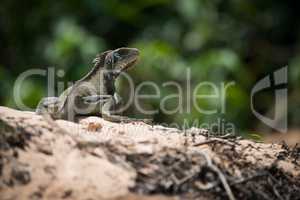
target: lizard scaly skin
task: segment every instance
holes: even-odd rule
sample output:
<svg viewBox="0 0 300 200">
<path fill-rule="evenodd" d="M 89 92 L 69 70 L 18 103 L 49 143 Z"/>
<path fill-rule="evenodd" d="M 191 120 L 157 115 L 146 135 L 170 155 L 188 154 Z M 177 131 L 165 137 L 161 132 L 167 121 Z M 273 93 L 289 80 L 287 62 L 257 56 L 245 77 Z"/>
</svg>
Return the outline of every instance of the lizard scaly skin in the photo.
<svg viewBox="0 0 300 200">
<path fill-rule="evenodd" d="M 58 97 L 47 97 L 42 99 L 39 103 L 36 109 L 36 114 L 48 114 L 55 119 L 64 119 L 74 121 L 75 116 L 82 115 L 101 115 L 104 119 L 115 122 L 120 122 L 143 121 L 147 123 L 151 123 L 151 119 L 135 119 L 117 115 L 116 110 L 122 105 L 120 97 L 116 92 L 115 85 L 115 80 L 122 72 L 126 71 L 135 64 L 139 56 L 139 52 L 138 49 L 132 48 L 118 48 L 120 49 L 106 51 L 96 56 L 94 60 L 94 66 L 90 72 L 72 86 L 67 89 Z"/>
</svg>

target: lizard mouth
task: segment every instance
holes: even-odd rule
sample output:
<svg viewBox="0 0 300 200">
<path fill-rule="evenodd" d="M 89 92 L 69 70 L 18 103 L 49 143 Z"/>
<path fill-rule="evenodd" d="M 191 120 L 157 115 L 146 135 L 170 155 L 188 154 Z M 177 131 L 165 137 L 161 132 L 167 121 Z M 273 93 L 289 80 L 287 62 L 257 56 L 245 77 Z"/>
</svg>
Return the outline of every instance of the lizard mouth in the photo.
<svg viewBox="0 0 300 200">
<path fill-rule="evenodd" d="M 121 64 L 120 71 L 123 72 L 129 70 L 131 68 L 137 63 L 138 59 L 136 58 L 134 59 L 133 59 L 127 63 L 122 65 Z"/>
</svg>

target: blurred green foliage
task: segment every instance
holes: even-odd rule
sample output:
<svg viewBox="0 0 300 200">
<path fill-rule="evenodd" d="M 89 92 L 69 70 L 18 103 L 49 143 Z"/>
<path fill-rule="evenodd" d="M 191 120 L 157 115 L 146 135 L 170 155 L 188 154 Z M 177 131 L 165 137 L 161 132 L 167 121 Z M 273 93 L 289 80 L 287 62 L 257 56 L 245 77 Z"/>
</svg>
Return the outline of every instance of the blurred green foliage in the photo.
<svg viewBox="0 0 300 200">
<path fill-rule="evenodd" d="M 141 60 L 137 67 L 130 72 L 137 85 L 145 80 L 152 81 L 160 85 L 167 81 L 175 81 L 185 86 L 186 68 L 191 69 L 192 87 L 202 81 L 210 81 L 218 85 L 222 82 L 228 83 L 235 80 L 236 84 L 227 91 L 226 102 L 226 112 L 212 115 L 202 115 L 193 108 L 190 113 L 176 113 L 170 116 L 160 112 L 154 116 L 155 121 L 168 123 L 175 122 L 182 124 L 184 119 L 191 121 L 198 119 L 202 122 L 215 122 L 220 116 L 232 123 L 245 132 L 259 129 L 263 125 L 253 115 L 250 109 L 250 92 L 255 83 L 261 78 L 279 68 L 288 65 L 289 69 L 289 127 L 295 127 L 299 126 L 300 111 L 299 101 L 300 67 L 299 38 L 300 18 L 297 1 L 288 0 L 284 1 L 236 0 L 100 0 L 63 0 L 59 2 L 30 0 L 21 2 L 16 0 L 2 0 L 0 10 L 0 91 L 0 104 L 14 107 L 13 90 L 14 82 L 18 75 L 27 69 L 54 66 L 58 69 L 64 69 L 67 74 L 63 77 L 64 81 L 77 80 L 90 70 L 92 58 L 99 52 L 123 46 L 136 47 L 141 50 Z M 23 98 L 27 105 L 34 108 L 40 98 L 47 95 L 46 86 L 47 80 L 36 78 L 25 81 Z M 259 109 L 263 112 L 268 113 L 272 110 L 273 102 L 268 99 L 275 94 L 271 92 L 260 98 Z M 220 103 L 206 99 L 198 102 L 200 107 L 207 108 L 217 107 L 220 112 Z M 160 101 L 156 99 L 144 102 L 144 108 L 158 108 Z M 170 87 L 160 87 L 162 96 L 176 92 Z M 121 80 L 118 85 L 124 96 L 127 92 L 125 83 Z M 141 115 L 132 107 L 127 113 L 131 115 Z M 211 94 L 212 90 L 203 88 L 200 94 Z M 167 105 L 175 108 L 178 102 L 174 101 Z M 145 89 L 145 93 L 154 91 Z"/>
</svg>

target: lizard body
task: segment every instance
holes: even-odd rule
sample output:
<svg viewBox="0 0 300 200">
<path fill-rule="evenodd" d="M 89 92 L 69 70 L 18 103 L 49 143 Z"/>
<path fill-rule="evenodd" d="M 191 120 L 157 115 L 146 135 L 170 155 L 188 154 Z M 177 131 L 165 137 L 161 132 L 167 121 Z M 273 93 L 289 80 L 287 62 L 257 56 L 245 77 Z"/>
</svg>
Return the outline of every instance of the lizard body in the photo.
<svg viewBox="0 0 300 200">
<path fill-rule="evenodd" d="M 116 111 L 122 105 L 120 96 L 117 93 L 115 87 L 115 80 L 120 74 L 135 64 L 139 56 L 139 52 L 138 49 L 132 48 L 118 48 L 120 49 L 106 51 L 96 56 L 93 62 L 94 66 L 90 72 L 82 78 L 74 83 L 75 84 L 67 89 L 58 97 L 47 97 L 42 99 L 37 106 L 36 113 L 41 114 L 48 113 L 53 119 L 65 119 L 73 121 L 75 116 L 82 115 L 100 115 L 106 120 L 118 122 L 143 121 L 147 123 L 151 121 L 147 119 L 134 119 L 123 116 L 117 115 Z"/>
</svg>

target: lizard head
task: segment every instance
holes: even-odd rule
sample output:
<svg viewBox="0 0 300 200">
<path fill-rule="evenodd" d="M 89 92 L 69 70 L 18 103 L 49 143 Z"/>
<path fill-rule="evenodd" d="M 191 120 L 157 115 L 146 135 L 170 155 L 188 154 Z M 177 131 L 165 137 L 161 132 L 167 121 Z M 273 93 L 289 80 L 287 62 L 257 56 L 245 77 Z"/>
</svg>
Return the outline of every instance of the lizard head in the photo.
<svg viewBox="0 0 300 200">
<path fill-rule="evenodd" d="M 108 52 L 105 58 L 105 63 L 106 69 L 111 70 L 112 70 L 115 76 L 118 76 L 121 72 L 126 71 L 135 64 L 138 59 L 139 55 L 139 50 L 135 48 L 121 48 Z"/>
</svg>

